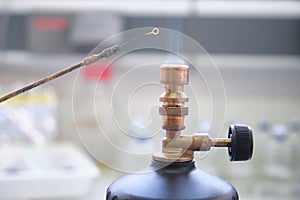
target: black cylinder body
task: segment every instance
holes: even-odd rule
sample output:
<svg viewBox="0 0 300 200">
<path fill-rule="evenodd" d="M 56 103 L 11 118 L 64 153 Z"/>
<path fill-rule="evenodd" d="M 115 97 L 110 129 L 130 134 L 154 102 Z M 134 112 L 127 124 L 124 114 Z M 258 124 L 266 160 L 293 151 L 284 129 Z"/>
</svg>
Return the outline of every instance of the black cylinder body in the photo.
<svg viewBox="0 0 300 200">
<path fill-rule="evenodd" d="M 161 167 L 164 163 L 153 161 L 151 167 L 151 172 L 146 173 L 132 174 L 124 176 L 114 181 L 107 190 L 106 200 L 170 200 L 174 199 L 179 200 L 238 200 L 238 195 L 234 187 L 227 182 L 215 176 L 209 174 L 201 170 L 196 168 L 193 161 L 182 163 L 173 163 L 161 169 Z"/>
</svg>

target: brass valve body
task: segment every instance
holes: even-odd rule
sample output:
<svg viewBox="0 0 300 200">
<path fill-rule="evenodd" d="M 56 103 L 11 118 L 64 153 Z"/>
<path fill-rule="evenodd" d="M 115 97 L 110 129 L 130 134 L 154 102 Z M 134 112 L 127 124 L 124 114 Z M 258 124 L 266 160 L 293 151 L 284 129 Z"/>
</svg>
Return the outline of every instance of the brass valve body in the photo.
<svg viewBox="0 0 300 200">
<path fill-rule="evenodd" d="M 188 97 L 183 91 L 183 86 L 189 82 L 189 67 L 186 65 L 162 65 L 160 69 L 160 74 L 161 80 L 160 82 L 165 85 L 165 91 L 160 97 L 160 101 L 163 103 L 159 110 L 160 113 L 163 117 L 163 123 L 162 127 L 167 131 L 167 135 L 172 136 L 179 135 L 181 130 L 185 129 L 184 122 L 184 116 L 188 114 L 188 108 L 184 107 L 184 103 L 188 101 Z"/>
<path fill-rule="evenodd" d="M 188 97 L 183 90 L 185 85 L 189 84 L 189 67 L 185 65 L 166 64 L 161 66 L 160 71 L 161 83 L 165 85 L 165 92 L 159 97 L 162 104 L 159 110 L 160 115 L 162 115 L 163 119 L 162 128 L 166 130 L 166 136 L 163 140 L 163 144 L 162 151 L 153 154 L 153 159 L 162 162 L 185 162 L 193 160 L 194 151 L 209 151 L 213 146 L 220 147 L 231 147 L 231 139 L 210 139 L 207 134 L 195 134 L 192 136 L 181 136 L 181 130 L 185 129 L 184 118 L 188 113 L 188 108 L 184 104 L 188 101 Z"/>
<path fill-rule="evenodd" d="M 185 129 L 184 121 L 184 117 L 188 114 L 188 108 L 184 106 L 184 103 L 188 101 L 188 96 L 183 92 L 183 87 L 189 83 L 189 67 L 186 65 L 166 64 L 161 66 L 160 71 L 160 82 L 165 85 L 165 91 L 160 97 L 160 101 L 162 102 L 162 106 L 160 107 L 159 112 L 163 118 L 162 128 L 166 130 L 166 136 L 163 140 L 163 148 L 162 152 L 156 153 L 153 155 L 153 159 L 160 161 L 165 161 L 167 162 L 177 160 L 182 162 L 187 161 L 193 159 L 193 152 L 186 151 L 186 149 L 183 151 L 181 147 L 178 148 L 171 145 L 172 147 L 169 146 L 173 140 L 180 137 L 181 130 Z"/>
</svg>

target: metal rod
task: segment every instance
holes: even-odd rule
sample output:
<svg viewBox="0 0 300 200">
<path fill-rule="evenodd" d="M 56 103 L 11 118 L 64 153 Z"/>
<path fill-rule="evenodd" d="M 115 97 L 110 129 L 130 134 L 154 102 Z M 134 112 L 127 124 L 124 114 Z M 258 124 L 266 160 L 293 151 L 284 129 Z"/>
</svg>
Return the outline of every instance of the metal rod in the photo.
<svg viewBox="0 0 300 200">
<path fill-rule="evenodd" d="M 231 141 L 232 143 L 231 139 L 225 138 L 212 138 L 210 139 L 211 141 L 211 146 L 216 147 L 231 147 Z"/>
<path fill-rule="evenodd" d="M 83 66 L 87 66 L 98 61 L 99 60 L 103 58 L 107 58 L 113 55 L 120 50 L 120 48 L 125 46 L 145 36 L 152 35 L 158 35 L 159 33 L 159 29 L 155 27 L 151 31 L 141 35 L 119 46 L 120 45 L 115 45 L 109 48 L 103 50 L 101 53 L 92 55 L 86 58 L 85 58 L 80 62 L 69 67 L 65 69 L 50 75 L 37 81 L 30 84 L 22 88 L 12 92 L 0 98 L 0 103 L 1 103 L 10 99 L 18 95 L 30 90 L 59 77 L 71 72 Z"/>
<path fill-rule="evenodd" d="M 80 62 L 74 65 L 63 70 L 53 74 L 28 85 L 22 88 L 8 94 L 0 98 L 0 103 L 1 103 L 18 95 L 25 92 L 30 90 L 36 87 L 52 80 L 65 74 L 70 72 L 83 66 L 83 61 Z"/>
</svg>

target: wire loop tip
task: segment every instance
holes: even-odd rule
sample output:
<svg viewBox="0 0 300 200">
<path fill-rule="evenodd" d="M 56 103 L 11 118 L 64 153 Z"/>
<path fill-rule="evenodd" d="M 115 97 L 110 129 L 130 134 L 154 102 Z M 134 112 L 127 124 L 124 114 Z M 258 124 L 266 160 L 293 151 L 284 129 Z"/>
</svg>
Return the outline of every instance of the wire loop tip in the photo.
<svg viewBox="0 0 300 200">
<path fill-rule="evenodd" d="M 151 32 L 145 34 L 148 35 L 158 35 L 159 34 L 159 30 L 156 26 L 155 28 L 153 28 Z"/>
</svg>

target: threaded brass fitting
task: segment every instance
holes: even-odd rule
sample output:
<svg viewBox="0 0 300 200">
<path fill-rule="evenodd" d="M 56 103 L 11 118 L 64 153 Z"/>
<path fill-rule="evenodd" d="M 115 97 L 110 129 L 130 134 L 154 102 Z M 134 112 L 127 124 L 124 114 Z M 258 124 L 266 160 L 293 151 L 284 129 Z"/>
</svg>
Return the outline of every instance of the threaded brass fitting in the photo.
<svg viewBox="0 0 300 200">
<path fill-rule="evenodd" d="M 230 160 L 247 160 L 251 158 L 253 150 L 253 141 L 251 128 L 247 126 L 236 126 L 232 125 L 229 130 L 228 138 L 211 138 L 206 134 L 201 134 L 197 133 L 192 136 L 185 136 L 181 135 L 181 130 L 185 129 L 184 120 L 185 116 L 188 115 L 188 109 L 184 103 L 188 101 L 188 97 L 184 92 L 184 85 L 189 84 L 189 67 L 186 65 L 166 64 L 161 66 L 160 71 L 161 80 L 160 82 L 165 85 L 165 92 L 159 97 L 162 104 L 158 111 L 163 118 L 162 127 L 166 132 L 166 137 L 164 137 L 162 144 L 162 151 L 153 154 L 153 160 L 170 163 L 171 162 L 185 162 L 193 160 L 194 156 L 194 151 L 209 151 L 213 147 L 228 147 L 228 151 L 230 156 Z"/>
<path fill-rule="evenodd" d="M 185 129 L 184 121 L 184 117 L 188 114 L 188 108 L 183 104 L 188 101 L 188 97 L 183 90 L 185 85 L 189 84 L 189 67 L 186 65 L 166 64 L 161 66 L 160 71 L 160 82 L 165 85 L 165 91 L 160 97 L 160 101 L 162 102 L 162 106 L 160 107 L 159 112 L 163 118 L 162 128 L 166 130 L 166 136 L 163 140 L 163 148 L 162 152 L 153 155 L 153 159 L 161 161 L 167 161 L 174 160 L 187 161 L 193 159 L 192 155 L 190 151 L 188 156 L 181 155 L 186 153 L 186 149 L 180 148 L 170 148 L 168 147 L 170 143 L 174 139 L 180 136 L 181 130 Z"/>
</svg>

